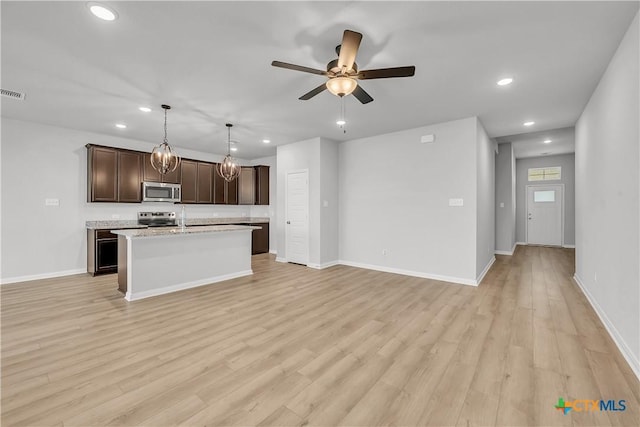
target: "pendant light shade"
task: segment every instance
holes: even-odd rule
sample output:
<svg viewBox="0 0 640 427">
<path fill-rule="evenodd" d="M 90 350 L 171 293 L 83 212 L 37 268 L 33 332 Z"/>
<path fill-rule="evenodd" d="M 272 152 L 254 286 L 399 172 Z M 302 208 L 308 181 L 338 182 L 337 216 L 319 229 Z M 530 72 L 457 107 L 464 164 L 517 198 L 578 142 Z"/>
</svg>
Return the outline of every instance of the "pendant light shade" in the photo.
<svg viewBox="0 0 640 427">
<path fill-rule="evenodd" d="M 180 161 L 179 157 L 168 143 L 167 136 L 167 111 L 172 107 L 163 104 L 161 107 L 165 110 L 164 125 L 164 137 L 163 142 L 154 148 L 151 154 L 151 164 L 153 168 L 161 174 L 166 174 L 175 171 Z"/>
<path fill-rule="evenodd" d="M 237 178 L 240 174 L 241 168 L 237 161 L 231 156 L 230 151 L 230 146 L 231 142 L 230 137 L 230 130 L 233 125 L 228 123 L 226 125 L 228 129 L 228 153 L 223 162 L 217 165 L 216 168 L 217 173 L 228 182 L 232 181 Z"/>
<path fill-rule="evenodd" d="M 356 80 L 352 78 L 343 76 L 329 79 L 326 84 L 327 89 L 333 94 L 340 97 L 351 94 L 354 91 L 358 84 Z"/>
</svg>

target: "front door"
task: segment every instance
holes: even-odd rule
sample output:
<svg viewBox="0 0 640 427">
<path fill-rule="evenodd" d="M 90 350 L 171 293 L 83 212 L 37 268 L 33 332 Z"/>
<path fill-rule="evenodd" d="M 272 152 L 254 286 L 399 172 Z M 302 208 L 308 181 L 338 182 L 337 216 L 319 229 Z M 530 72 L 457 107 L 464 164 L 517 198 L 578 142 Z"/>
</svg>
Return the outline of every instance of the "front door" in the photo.
<svg viewBox="0 0 640 427">
<path fill-rule="evenodd" d="M 308 171 L 304 171 L 287 172 L 286 189 L 286 222 L 285 226 L 286 258 L 287 261 L 306 265 L 308 263 L 309 249 L 309 220 Z"/>
<path fill-rule="evenodd" d="M 536 245 L 562 246 L 562 223 L 563 193 L 563 185 L 545 185 L 543 186 L 527 186 L 527 243 Z"/>
</svg>

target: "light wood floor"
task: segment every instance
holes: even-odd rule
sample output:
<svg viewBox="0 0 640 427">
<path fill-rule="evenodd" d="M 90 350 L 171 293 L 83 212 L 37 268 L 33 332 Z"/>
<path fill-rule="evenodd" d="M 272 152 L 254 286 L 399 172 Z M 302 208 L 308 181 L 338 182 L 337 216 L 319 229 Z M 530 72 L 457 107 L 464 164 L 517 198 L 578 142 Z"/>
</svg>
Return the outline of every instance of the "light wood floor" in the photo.
<svg viewBox="0 0 640 427">
<path fill-rule="evenodd" d="M 340 266 L 320 271 L 276 262 L 270 254 L 253 257 L 254 276 L 128 304 L 116 290 L 116 275 L 94 278 L 84 275 L 2 286 L 2 426 L 175 425 L 349 426 L 486 425 L 516 426 L 595 425 L 639 425 L 639 384 L 573 280 L 573 250 L 521 246 L 513 257 L 499 257 L 479 288 Z M 625 399 L 626 412 L 574 412 L 564 415 L 553 407 L 559 399 Z"/>
</svg>

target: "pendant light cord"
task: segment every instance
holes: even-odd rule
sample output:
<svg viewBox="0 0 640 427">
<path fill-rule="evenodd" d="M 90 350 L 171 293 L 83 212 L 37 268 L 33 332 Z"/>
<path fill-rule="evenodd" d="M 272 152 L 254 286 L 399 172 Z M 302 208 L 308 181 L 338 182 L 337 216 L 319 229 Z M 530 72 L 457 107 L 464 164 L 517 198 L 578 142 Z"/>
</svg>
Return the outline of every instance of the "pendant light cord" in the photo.
<svg viewBox="0 0 640 427">
<path fill-rule="evenodd" d="M 167 134 L 167 109 L 165 109 L 164 112 L 164 138 L 163 142 L 166 144 L 168 143 Z"/>
</svg>

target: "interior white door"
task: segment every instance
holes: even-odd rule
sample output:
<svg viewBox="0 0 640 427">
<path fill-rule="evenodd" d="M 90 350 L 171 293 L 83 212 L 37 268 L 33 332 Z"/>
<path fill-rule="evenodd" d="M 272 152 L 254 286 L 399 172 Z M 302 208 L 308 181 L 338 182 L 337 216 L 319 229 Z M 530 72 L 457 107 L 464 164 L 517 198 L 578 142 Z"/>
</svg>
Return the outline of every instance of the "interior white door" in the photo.
<svg viewBox="0 0 640 427">
<path fill-rule="evenodd" d="M 527 186 L 527 243 L 530 244 L 556 246 L 562 246 L 562 232 L 563 187 L 560 185 L 548 185 L 544 186 Z"/>
<path fill-rule="evenodd" d="M 309 205 L 308 170 L 287 173 L 286 188 L 286 223 L 285 227 L 286 251 L 286 257 L 287 261 L 306 265 L 308 263 L 309 251 Z"/>
</svg>

